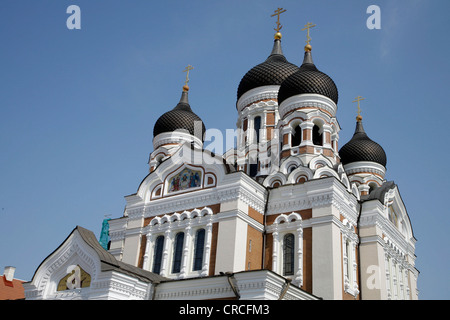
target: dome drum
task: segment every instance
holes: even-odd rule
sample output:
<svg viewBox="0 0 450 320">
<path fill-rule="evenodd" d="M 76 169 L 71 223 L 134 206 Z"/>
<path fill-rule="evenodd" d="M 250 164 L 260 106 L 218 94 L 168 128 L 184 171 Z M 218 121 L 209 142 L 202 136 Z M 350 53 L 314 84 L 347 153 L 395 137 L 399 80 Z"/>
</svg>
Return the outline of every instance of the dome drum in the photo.
<svg viewBox="0 0 450 320">
<path fill-rule="evenodd" d="M 337 106 L 335 102 L 329 98 L 325 96 L 319 94 L 309 93 L 305 93 L 297 96 L 290 97 L 285 100 L 279 105 L 278 110 L 281 118 L 284 118 L 294 110 L 301 110 L 306 113 L 308 109 L 321 110 L 328 114 L 331 117 L 335 117 L 337 110 Z"/>
<path fill-rule="evenodd" d="M 279 85 L 268 85 L 252 89 L 243 94 L 239 99 L 237 103 L 237 110 L 239 114 L 247 107 L 252 104 L 257 102 L 271 100 L 275 102 L 277 101 L 278 93 L 279 89 Z"/>
<path fill-rule="evenodd" d="M 352 176 L 350 175 L 359 174 L 367 174 L 379 176 L 382 179 L 384 179 L 386 171 L 386 168 L 380 164 L 375 162 L 367 161 L 359 161 L 350 163 L 344 165 L 344 169 L 347 175 Z"/>
<path fill-rule="evenodd" d="M 162 146 L 175 144 L 179 145 L 185 143 L 193 143 L 196 148 L 201 148 L 203 144 L 202 140 L 195 136 L 191 134 L 185 129 L 178 129 L 172 132 L 164 132 L 159 134 L 153 138 L 153 146 L 154 150 Z"/>
</svg>

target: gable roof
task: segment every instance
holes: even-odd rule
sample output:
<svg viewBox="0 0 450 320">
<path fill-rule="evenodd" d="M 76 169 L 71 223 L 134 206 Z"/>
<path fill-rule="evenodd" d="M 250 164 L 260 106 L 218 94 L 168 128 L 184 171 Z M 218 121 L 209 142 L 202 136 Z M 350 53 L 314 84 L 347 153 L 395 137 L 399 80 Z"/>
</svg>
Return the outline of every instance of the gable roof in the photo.
<svg viewBox="0 0 450 320">
<path fill-rule="evenodd" d="M 43 261 L 36 271 L 39 270 L 40 266 L 62 246 L 75 232 L 78 233 L 85 243 L 94 250 L 100 260 L 102 272 L 114 271 L 134 277 L 144 282 L 158 283 L 164 280 L 167 281 L 168 279 L 152 272 L 144 270 L 124 262 L 118 260 L 101 246 L 93 232 L 80 226 L 76 226 L 63 243 L 56 249 L 45 259 Z"/>
<path fill-rule="evenodd" d="M 110 253 L 103 248 L 98 241 L 95 236 L 93 232 L 89 230 L 79 226 L 73 229 L 78 231 L 85 242 L 92 248 L 93 248 L 99 257 L 101 262 L 101 271 L 115 271 L 126 274 L 131 276 L 136 277 L 140 280 L 146 282 L 158 283 L 163 280 L 168 280 L 166 278 L 152 272 L 144 270 L 140 268 L 124 262 L 118 260 Z"/>
</svg>

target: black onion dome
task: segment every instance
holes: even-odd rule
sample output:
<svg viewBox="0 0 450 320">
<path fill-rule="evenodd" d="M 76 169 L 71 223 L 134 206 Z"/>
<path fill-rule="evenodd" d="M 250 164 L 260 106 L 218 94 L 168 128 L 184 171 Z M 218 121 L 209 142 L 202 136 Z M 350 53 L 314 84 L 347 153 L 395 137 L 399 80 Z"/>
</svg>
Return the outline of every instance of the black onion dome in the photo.
<svg viewBox="0 0 450 320">
<path fill-rule="evenodd" d="M 153 136 L 155 137 L 159 134 L 167 132 L 172 132 L 176 130 L 183 129 L 188 131 L 191 135 L 195 136 L 195 126 L 201 124 L 202 127 L 201 130 L 202 137 L 198 137 L 203 141 L 203 137 L 206 130 L 203 122 L 192 110 L 189 104 L 188 99 L 188 91 L 183 91 L 180 101 L 174 109 L 163 114 L 156 122 L 153 131 Z"/>
<path fill-rule="evenodd" d="M 252 89 L 263 86 L 270 85 L 280 85 L 288 77 L 300 69 L 295 65 L 287 61 L 287 60 L 283 54 L 281 47 L 281 39 L 275 39 L 273 49 L 269 57 L 262 63 L 257 65 L 247 72 L 241 80 L 238 87 L 237 96 L 237 100 L 245 93 Z"/>
<path fill-rule="evenodd" d="M 316 66 L 314 65 L 310 51 L 306 51 L 305 54 L 303 63 L 297 72 L 290 76 L 281 84 L 278 96 L 278 103 L 279 105 L 288 98 L 296 95 L 309 93 L 318 94 L 328 97 L 337 104 L 338 102 L 338 90 L 333 80 L 326 74 L 318 70 Z"/>
<path fill-rule="evenodd" d="M 367 161 L 374 162 L 380 164 L 386 168 L 387 160 L 386 154 L 383 148 L 377 143 L 373 141 L 368 137 L 363 128 L 362 121 L 358 120 L 356 126 L 355 132 L 351 140 L 340 149 L 339 154 L 341 158 L 341 161 L 344 165 L 350 163 L 360 161 Z"/>
</svg>

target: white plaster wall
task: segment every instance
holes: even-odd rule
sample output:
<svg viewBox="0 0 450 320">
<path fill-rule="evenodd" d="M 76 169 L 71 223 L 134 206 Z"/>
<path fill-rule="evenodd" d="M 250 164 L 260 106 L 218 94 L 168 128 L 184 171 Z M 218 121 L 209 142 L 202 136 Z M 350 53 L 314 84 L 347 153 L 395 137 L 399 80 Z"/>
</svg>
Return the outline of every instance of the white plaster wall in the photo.
<svg viewBox="0 0 450 320">
<path fill-rule="evenodd" d="M 330 222 L 313 225 L 312 234 L 312 246 L 313 290 L 313 294 L 327 300 L 338 300 L 342 299 L 342 271 L 340 229 L 331 221 Z"/>
<path fill-rule="evenodd" d="M 376 242 L 360 243 L 360 260 L 361 262 L 360 267 L 361 281 L 360 285 L 361 291 L 361 298 L 364 300 L 374 300 L 387 299 L 386 283 L 383 248 Z"/>
<path fill-rule="evenodd" d="M 219 222 L 217 247 L 216 258 L 215 274 L 219 274 L 219 272 L 236 272 L 245 270 L 246 247 L 247 239 L 247 224 L 236 216 Z"/>
<path fill-rule="evenodd" d="M 137 266 L 138 260 L 138 256 L 140 245 L 141 239 L 141 235 L 139 234 L 134 234 L 126 237 L 124 241 L 124 248 L 122 257 L 122 261 L 129 264 L 136 266 Z"/>
</svg>

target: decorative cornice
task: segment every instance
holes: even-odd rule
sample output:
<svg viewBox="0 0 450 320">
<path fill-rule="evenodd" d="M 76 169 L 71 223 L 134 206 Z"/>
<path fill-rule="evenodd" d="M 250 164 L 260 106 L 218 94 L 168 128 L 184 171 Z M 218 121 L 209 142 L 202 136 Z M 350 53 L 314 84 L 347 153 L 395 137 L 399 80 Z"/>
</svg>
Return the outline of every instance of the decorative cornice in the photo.
<svg viewBox="0 0 450 320">
<path fill-rule="evenodd" d="M 409 263 L 405 257 L 407 255 L 414 257 L 414 246 L 408 241 L 404 237 L 399 230 L 395 228 L 389 220 L 385 217 L 383 215 L 384 206 L 378 202 L 378 207 L 370 212 L 362 212 L 358 227 L 361 228 L 377 226 L 380 230 L 380 233 L 384 234 L 383 238 L 377 236 L 361 237 L 361 243 L 378 242 L 384 249 L 386 254 L 396 258 L 403 263 L 410 269 L 414 269 L 413 265 Z"/>
<path fill-rule="evenodd" d="M 230 298 L 235 296 L 234 292 L 224 276 L 215 277 L 187 279 L 183 287 L 177 286 L 170 282 L 166 282 L 159 284 L 156 288 L 155 300 L 196 299 L 207 299 Z M 253 298 L 264 299 L 278 299 L 285 283 L 284 278 L 270 271 L 263 270 L 259 271 L 247 271 L 236 273 L 234 276 L 237 290 L 243 299 Z M 295 286 L 290 286 L 284 298 L 285 300 L 296 299 L 303 299 L 308 300 L 316 298 Z"/>
<path fill-rule="evenodd" d="M 356 225 L 357 215 L 357 201 L 355 196 L 347 191 L 343 185 L 334 177 L 325 178 L 308 181 L 301 185 L 291 185 L 277 188 L 272 191 L 282 193 L 274 201 L 272 198 L 267 207 L 267 214 L 274 214 L 322 207 L 332 205 L 346 218 L 354 225 Z M 285 192 L 279 191 L 283 189 Z M 291 189 L 285 189 L 286 187 Z"/>
<path fill-rule="evenodd" d="M 366 161 L 357 161 L 359 162 L 355 162 L 344 165 L 344 168 L 347 175 L 349 175 L 361 173 L 370 173 L 381 176 L 381 178 L 384 178 L 386 172 L 386 168 L 378 163 Z"/>
<path fill-rule="evenodd" d="M 278 95 L 279 85 L 272 85 L 270 86 L 265 86 L 252 89 L 243 94 L 240 98 L 237 103 L 237 110 L 240 114 L 244 108 L 249 105 L 253 103 L 258 101 L 272 99 L 277 101 Z"/>
<path fill-rule="evenodd" d="M 201 208 L 207 206 L 239 199 L 257 211 L 263 213 L 265 208 L 265 190 L 260 188 L 261 192 L 255 193 L 254 186 L 245 187 L 247 186 L 240 184 L 221 188 L 221 187 L 200 190 L 193 193 L 187 193 L 174 196 L 169 201 L 163 198 L 154 200 L 146 204 L 142 202 L 135 205 L 131 208 L 127 208 L 128 220 L 134 220 L 163 214 L 173 212 L 179 212 L 183 211 L 187 208 Z"/>
<path fill-rule="evenodd" d="M 179 130 L 172 132 L 168 132 L 162 133 L 153 138 L 153 144 L 154 150 L 158 149 L 160 146 L 168 144 L 178 144 L 189 143 L 194 142 L 197 147 L 201 148 L 203 144 L 200 139 L 186 132 Z"/>
<path fill-rule="evenodd" d="M 117 231 L 111 231 L 109 232 L 110 240 L 113 241 L 123 240 L 125 238 L 125 234 L 124 230 L 119 230 Z"/>
<path fill-rule="evenodd" d="M 320 109 L 324 110 L 332 117 L 336 116 L 337 106 L 331 99 L 324 96 L 316 94 L 303 94 L 299 96 L 294 96 L 285 100 L 278 106 L 280 117 L 283 118 L 289 113 L 295 110 L 300 109 L 310 108 L 315 109 Z"/>
</svg>

